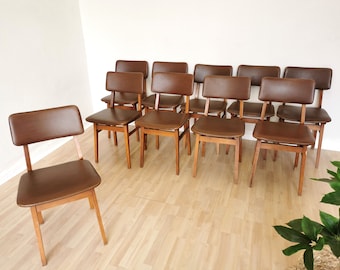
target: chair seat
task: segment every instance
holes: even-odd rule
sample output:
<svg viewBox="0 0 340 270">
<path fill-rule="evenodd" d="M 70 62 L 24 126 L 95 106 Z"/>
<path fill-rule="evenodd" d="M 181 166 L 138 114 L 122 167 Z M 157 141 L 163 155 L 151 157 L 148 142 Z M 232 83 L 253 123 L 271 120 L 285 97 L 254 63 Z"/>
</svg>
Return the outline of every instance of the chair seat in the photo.
<svg viewBox="0 0 340 270">
<path fill-rule="evenodd" d="M 306 113 L 305 122 L 310 123 L 326 123 L 331 121 L 331 119 L 325 109 L 312 107 L 307 107 L 306 109 Z M 301 108 L 297 107 L 298 106 L 286 105 L 280 105 L 277 112 L 277 116 L 285 120 L 296 121 L 300 121 L 301 113 Z"/>
<path fill-rule="evenodd" d="M 261 116 L 262 104 L 263 103 L 251 102 L 244 102 L 244 110 L 243 115 L 246 116 L 251 117 L 255 117 L 259 118 Z M 238 115 L 239 113 L 239 102 L 235 101 L 228 107 L 227 111 L 232 114 L 234 115 Z M 266 111 L 265 118 L 274 116 L 275 112 L 274 107 L 272 104 L 268 104 Z"/>
<path fill-rule="evenodd" d="M 42 204 L 69 197 L 92 189 L 98 186 L 101 181 L 100 177 L 89 161 L 85 160 L 78 160 L 49 167 L 35 170 L 26 173 L 21 177 L 18 189 L 17 199 L 17 203 L 19 206 L 28 207 Z"/>
<path fill-rule="evenodd" d="M 205 104 L 206 103 L 205 99 L 201 99 L 195 98 L 197 99 L 191 99 L 189 105 L 189 111 L 194 112 L 200 113 L 204 114 Z M 227 103 L 224 101 L 214 100 L 210 100 L 208 113 L 217 113 L 224 112 L 226 109 Z M 183 109 L 183 104 L 182 107 Z"/>
<path fill-rule="evenodd" d="M 108 108 L 87 117 L 86 120 L 93 123 L 108 125 L 115 125 L 113 126 L 120 125 L 126 125 L 129 123 L 134 121 L 141 116 L 141 113 L 137 111 L 133 110 L 127 110 L 116 108 Z"/>
<path fill-rule="evenodd" d="M 171 130 L 179 129 L 181 127 L 189 120 L 190 116 L 189 114 L 172 112 L 173 111 L 160 111 L 156 110 L 158 111 L 151 111 L 147 113 L 143 116 L 136 120 L 136 126 L 148 128 L 152 129 Z"/>
<path fill-rule="evenodd" d="M 259 140 L 264 140 L 276 143 L 290 144 L 305 145 L 313 145 L 315 140 L 311 131 L 306 125 L 299 124 L 295 123 L 279 122 L 259 121 L 261 122 L 256 123 L 253 133 L 254 137 Z"/>
<path fill-rule="evenodd" d="M 165 95 L 161 95 L 160 97 L 159 108 L 167 108 L 174 109 L 183 103 L 184 100 L 182 96 L 180 95 L 173 95 L 169 96 Z M 155 107 L 155 101 L 156 95 L 154 94 L 147 97 L 142 100 L 142 105 L 148 108 L 152 108 Z"/>
<path fill-rule="evenodd" d="M 192 131 L 195 133 L 206 136 L 211 136 L 224 138 L 239 137 L 243 136 L 245 132 L 245 124 L 241 119 L 237 118 L 228 119 L 210 116 L 206 116 L 208 117 L 203 117 L 198 119 L 192 127 Z"/>
<path fill-rule="evenodd" d="M 138 104 L 138 95 L 134 93 L 126 93 L 116 92 L 115 95 L 115 103 L 118 104 L 128 104 L 135 105 L 137 102 Z M 111 95 L 108 95 L 104 97 L 100 100 L 108 104 L 110 104 L 111 100 Z"/>
</svg>

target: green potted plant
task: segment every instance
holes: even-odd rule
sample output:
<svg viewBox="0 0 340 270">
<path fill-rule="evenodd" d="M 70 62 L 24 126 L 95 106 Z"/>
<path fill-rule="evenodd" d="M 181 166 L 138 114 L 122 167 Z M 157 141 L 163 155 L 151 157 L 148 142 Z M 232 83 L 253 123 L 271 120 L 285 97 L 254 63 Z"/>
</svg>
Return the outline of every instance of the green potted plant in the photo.
<svg viewBox="0 0 340 270">
<path fill-rule="evenodd" d="M 287 240 L 296 243 L 296 244 L 283 250 L 283 252 L 286 256 L 290 256 L 300 250 L 304 250 L 303 260 L 305 267 L 309 270 L 314 270 L 314 257 L 313 250 L 322 250 L 325 246 L 329 246 L 330 250 L 340 262 L 340 224 L 339 220 L 340 216 L 340 208 L 338 208 L 339 217 L 335 217 L 323 211 L 319 211 L 321 223 L 312 220 L 304 216 L 299 219 L 295 219 L 287 223 L 286 226 L 276 225 L 274 228 L 278 234 Z M 332 191 L 324 195 L 321 202 L 338 206 L 340 205 L 340 161 L 333 161 L 332 164 L 338 169 L 335 171 L 327 170 L 327 171 L 331 178 L 312 178 L 313 180 L 322 181 L 328 183 L 332 189 Z"/>
</svg>

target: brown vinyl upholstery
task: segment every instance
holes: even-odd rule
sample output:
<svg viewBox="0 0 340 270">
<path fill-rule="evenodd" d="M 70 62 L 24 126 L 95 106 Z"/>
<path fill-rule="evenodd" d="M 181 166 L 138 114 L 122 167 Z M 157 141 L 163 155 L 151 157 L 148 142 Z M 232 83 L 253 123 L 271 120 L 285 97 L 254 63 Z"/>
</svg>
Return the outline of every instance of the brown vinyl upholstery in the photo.
<svg viewBox="0 0 340 270">
<path fill-rule="evenodd" d="M 324 131 L 325 124 L 331 121 L 331 118 L 327 112 L 322 106 L 323 92 L 325 90 L 329 90 L 331 86 L 332 76 L 332 69 L 328 68 L 292 67 L 286 67 L 284 73 L 284 77 L 288 78 L 292 78 L 313 79 L 315 82 L 315 87 L 318 93 L 317 101 L 315 105 L 309 106 L 307 107 L 305 121 L 308 126 L 312 129 L 314 134 L 315 140 L 319 132 L 316 158 L 315 163 L 315 168 L 318 168 L 322 146 L 323 135 Z M 288 104 L 283 104 L 278 107 L 277 114 L 281 121 L 291 121 L 295 122 L 299 121 L 301 113 L 298 107 Z"/>
<path fill-rule="evenodd" d="M 151 89 L 156 95 L 155 102 L 155 110 L 150 111 L 143 116 L 136 120 L 136 126 L 140 128 L 141 132 L 140 149 L 140 167 L 144 167 L 144 153 L 146 145 L 146 136 L 150 134 L 158 136 L 168 136 L 173 137 L 175 141 L 176 157 L 176 174 L 179 175 L 179 142 L 184 136 L 186 137 L 187 149 L 189 156 L 191 152 L 190 137 L 189 122 L 190 116 L 188 112 L 189 106 L 189 98 L 193 91 L 193 75 L 186 73 L 164 72 L 153 73 Z M 186 108 L 184 113 L 180 113 L 175 111 L 164 110 L 160 110 L 159 107 L 162 94 L 185 96 L 186 104 Z M 181 127 L 184 129 L 180 131 Z"/>
<path fill-rule="evenodd" d="M 277 151 L 287 151 L 296 153 L 294 165 L 294 169 L 298 164 L 299 154 L 301 154 L 301 160 L 299 180 L 298 191 L 298 195 L 302 195 L 304 177 L 304 173 L 307 151 L 307 147 L 313 144 L 315 140 L 310 129 L 304 124 L 305 120 L 306 104 L 313 104 L 315 83 L 314 80 L 286 78 L 268 78 L 263 78 L 259 94 L 259 100 L 264 101 L 261 116 L 261 121 L 256 122 L 253 135 L 257 140 L 254 154 L 251 174 L 250 179 L 250 186 L 252 186 L 258 160 L 260 149 L 271 149 Z M 298 123 L 264 121 L 266 107 L 269 102 L 279 102 L 300 104 L 301 114 L 301 118 Z"/>
<path fill-rule="evenodd" d="M 187 73 L 188 71 L 188 64 L 185 62 L 168 62 L 156 61 L 153 63 L 152 70 L 152 80 L 153 78 L 153 74 L 159 72 L 168 72 L 183 73 Z M 183 102 L 183 97 L 180 95 L 162 95 L 160 99 L 159 105 L 159 109 L 169 109 L 175 111 Z M 151 110 L 153 110 L 155 105 L 155 99 L 156 95 L 155 94 L 151 94 L 143 99 L 141 104 L 145 107 L 146 111 Z"/>
<path fill-rule="evenodd" d="M 142 72 L 144 76 L 143 85 L 143 92 L 142 99 L 146 93 L 146 81 L 148 77 L 149 73 L 149 68 L 148 63 L 147 61 L 137 60 L 118 60 L 116 61 L 115 70 L 117 72 Z M 127 108 L 131 108 L 131 107 L 136 110 L 136 106 L 138 102 L 138 95 L 134 93 L 122 92 L 118 92 L 116 93 L 115 94 L 115 103 L 118 105 L 123 106 L 127 106 Z M 108 105 L 106 106 L 110 108 L 111 94 L 100 99 Z"/>
<path fill-rule="evenodd" d="M 233 77 L 217 75 L 209 75 L 204 78 L 203 95 L 206 99 L 206 104 L 204 112 L 205 116 L 198 119 L 192 127 L 192 130 L 196 135 L 193 169 L 193 175 L 195 178 L 197 171 L 197 166 L 199 147 L 200 142 L 209 142 L 220 143 L 228 145 L 235 145 L 234 175 L 234 182 L 237 183 L 238 181 L 239 162 L 241 161 L 242 145 L 242 137 L 245 131 L 245 124 L 242 120 L 243 112 L 243 101 L 249 99 L 250 95 L 250 86 L 251 82 L 249 77 Z M 222 118 L 214 116 L 208 116 L 210 103 L 210 98 L 231 99 L 239 100 L 240 103 L 238 115 L 242 118 L 235 117 L 231 119 Z"/>
<path fill-rule="evenodd" d="M 18 146 L 23 146 L 26 162 L 27 172 L 22 175 L 19 183 L 17 197 L 17 204 L 22 207 L 30 207 L 42 263 L 43 265 L 47 264 L 40 226 L 44 222 L 43 217 L 41 212 L 46 209 L 77 200 L 85 198 L 89 199 L 90 207 L 95 209 L 103 242 L 107 243 L 106 237 L 96 197 L 95 188 L 101 183 L 101 179 L 95 169 L 88 160 L 84 160 L 77 140 L 76 136 L 84 132 L 82 123 L 80 113 L 77 107 L 73 105 L 42 110 L 27 112 L 13 114 L 9 116 L 9 124 L 13 143 Z M 78 153 L 79 159 L 51 166 L 33 170 L 30 158 L 29 145 L 31 144 L 70 136 L 74 137 Z"/>
<path fill-rule="evenodd" d="M 204 78 L 209 75 L 217 75 L 232 76 L 232 72 L 233 70 L 232 66 L 228 65 L 224 66 L 220 65 L 214 65 L 196 64 L 194 70 L 194 91 L 193 98 L 190 99 L 190 103 L 189 112 L 193 118 L 197 118 L 204 115 L 204 111 L 206 100 L 200 97 L 201 89 L 203 89 Z M 216 115 L 221 116 L 225 115 L 226 111 L 226 107 L 227 105 L 225 100 L 210 100 L 209 106 L 209 110 L 208 115 Z"/>
<path fill-rule="evenodd" d="M 261 86 L 261 81 L 263 77 L 280 77 L 280 67 L 276 66 L 267 66 L 245 65 L 240 65 L 237 70 L 237 76 L 246 77 L 251 77 L 251 82 L 252 88 Z M 244 103 L 244 115 L 243 120 L 247 122 L 256 123 L 260 119 L 261 115 L 262 103 L 260 102 L 254 102 L 248 101 Z M 239 111 L 239 102 L 235 101 L 226 110 L 233 116 L 237 116 Z M 274 107 L 272 104 L 268 104 L 265 117 L 267 120 L 271 117 L 275 115 Z"/>
<path fill-rule="evenodd" d="M 112 92 L 110 107 L 87 117 L 86 120 L 93 123 L 94 131 L 94 141 L 95 161 L 98 162 L 98 133 L 103 130 L 118 132 L 123 132 L 124 136 L 127 162 L 127 167 L 131 168 L 129 136 L 138 130 L 135 128 L 129 129 L 130 124 L 132 123 L 141 116 L 141 101 L 143 92 L 144 76 L 142 72 L 108 72 L 106 80 L 106 89 Z M 116 93 L 135 93 L 138 97 L 138 101 L 137 110 L 128 110 L 115 106 L 115 97 Z"/>
</svg>

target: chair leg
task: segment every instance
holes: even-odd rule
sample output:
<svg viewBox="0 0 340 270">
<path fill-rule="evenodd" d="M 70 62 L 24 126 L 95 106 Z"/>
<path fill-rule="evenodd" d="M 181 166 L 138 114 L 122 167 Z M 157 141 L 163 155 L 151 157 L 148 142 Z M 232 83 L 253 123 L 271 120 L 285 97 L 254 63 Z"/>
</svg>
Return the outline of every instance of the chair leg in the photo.
<svg viewBox="0 0 340 270">
<path fill-rule="evenodd" d="M 97 129 L 97 124 L 95 124 L 93 125 L 94 129 L 94 148 L 95 162 L 97 163 L 99 159 L 98 158 L 99 154 L 98 153 L 98 135 L 99 131 Z"/>
<path fill-rule="evenodd" d="M 234 183 L 236 184 L 238 183 L 239 171 L 239 166 L 240 150 L 240 138 L 236 138 L 235 152 L 234 169 Z"/>
<path fill-rule="evenodd" d="M 175 136 L 174 137 L 175 141 L 176 157 L 176 175 L 179 175 L 179 130 L 176 130 L 175 132 Z"/>
<path fill-rule="evenodd" d="M 42 214 L 42 212 L 40 211 L 37 212 L 38 216 L 39 224 L 44 224 L 44 220 Z"/>
<path fill-rule="evenodd" d="M 192 176 L 195 177 L 197 174 L 197 167 L 198 157 L 199 149 L 200 139 L 200 135 L 198 134 L 196 134 L 195 146 L 194 153 L 194 159 L 192 172 Z"/>
<path fill-rule="evenodd" d="M 306 160 L 307 152 L 307 146 L 304 146 L 303 149 L 301 161 L 300 170 L 299 182 L 298 189 L 298 194 L 299 196 L 302 195 L 303 184 L 304 180 L 304 173 Z"/>
<path fill-rule="evenodd" d="M 36 207 L 34 206 L 30 208 L 34 226 L 35 231 L 37 239 L 39 249 L 41 260 L 43 266 L 47 264 L 46 256 L 45 255 L 43 242 L 40 227 L 39 216 L 39 212 L 38 212 Z"/>
<path fill-rule="evenodd" d="M 324 131 L 324 128 L 325 124 L 321 124 L 319 132 L 318 145 L 317 149 L 317 153 L 315 163 L 315 168 L 318 168 L 319 164 L 320 157 L 321 155 L 322 143 Z"/>
<path fill-rule="evenodd" d="M 252 165 L 251 175 L 250 177 L 249 186 L 252 187 L 253 180 L 255 173 L 257 165 L 259 155 L 261 147 L 261 141 L 259 140 L 257 140 L 254 154 Z"/>
<path fill-rule="evenodd" d="M 186 136 L 186 140 L 185 138 L 186 141 L 187 147 L 187 154 L 190 155 L 191 155 L 191 140 L 190 133 L 189 122 L 187 128 L 188 128 L 186 132 L 187 132 Z"/>
<path fill-rule="evenodd" d="M 104 228 L 100 212 L 97 200 L 95 191 L 93 190 L 91 191 L 92 195 L 91 195 L 94 208 L 95 209 L 98 222 L 102 238 L 104 244 L 106 245 L 107 243 L 107 239 Z"/>
<path fill-rule="evenodd" d="M 295 155 L 294 168 L 294 169 L 298 166 L 299 158 L 299 153 L 296 153 Z"/>
<path fill-rule="evenodd" d="M 159 136 L 158 135 L 154 136 L 157 137 L 154 139 L 156 139 L 155 143 L 157 151 L 159 148 Z"/>
<path fill-rule="evenodd" d="M 130 149 L 129 140 L 129 132 L 127 124 L 125 127 L 124 125 L 124 136 L 126 152 L 127 166 L 129 170 L 131 167 Z"/>
<path fill-rule="evenodd" d="M 145 141 L 145 137 L 146 135 L 144 133 L 144 129 L 142 126 L 141 130 L 140 145 L 140 168 L 143 168 L 144 164 L 144 157 Z"/>
<path fill-rule="evenodd" d="M 117 133 L 115 132 L 113 132 L 113 138 L 115 147 L 116 146 L 118 145 Z"/>
</svg>

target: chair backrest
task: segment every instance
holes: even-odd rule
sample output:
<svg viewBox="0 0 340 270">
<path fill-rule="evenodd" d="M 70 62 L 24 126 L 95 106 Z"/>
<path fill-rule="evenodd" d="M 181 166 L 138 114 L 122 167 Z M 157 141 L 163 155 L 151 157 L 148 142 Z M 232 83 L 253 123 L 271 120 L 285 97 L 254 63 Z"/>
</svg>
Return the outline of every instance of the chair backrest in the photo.
<svg viewBox="0 0 340 270">
<path fill-rule="evenodd" d="M 189 108 L 189 97 L 193 92 L 193 75 L 186 73 L 164 72 L 158 72 L 153 74 L 153 78 L 152 82 L 151 89 L 155 94 L 156 92 L 155 108 L 158 109 L 159 102 L 159 98 L 160 94 L 168 94 L 181 95 L 186 96 L 186 107 L 185 111 L 188 112 Z"/>
<path fill-rule="evenodd" d="M 109 91 L 126 92 L 139 94 L 143 93 L 143 82 L 144 78 L 143 73 L 139 72 L 113 72 L 109 71 L 111 72 L 107 72 L 106 81 L 106 89 Z"/>
<path fill-rule="evenodd" d="M 315 85 L 315 81 L 310 79 L 281 78 L 264 77 L 262 81 L 259 93 L 259 99 L 263 101 L 268 101 L 289 103 L 308 104 L 312 104 L 314 99 Z"/>
<path fill-rule="evenodd" d="M 199 83 L 203 83 L 206 76 L 211 75 L 219 75 L 232 76 L 233 68 L 232 66 L 228 65 L 223 66 L 221 65 L 210 65 L 200 64 L 196 64 L 194 70 L 194 82 Z"/>
<path fill-rule="evenodd" d="M 280 67 L 276 66 L 267 66 L 247 65 L 240 65 L 238 68 L 237 72 L 237 76 L 244 77 L 250 77 L 251 79 L 251 85 L 254 86 L 259 86 L 261 85 L 261 81 L 263 77 L 280 77 Z"/>
<path fill-rule="evenodd" d="M 155 61 L 153 64 L 152 70 L 152 74 L 156 73 L 157 72 L 170 72 L 183 73 L 187 73 L 188 71 L 188 64 L 185 62 L 167 62 Z"/>
<path fill-rule="evenodd" d="M 19 146 L 28 145 L 28 144 L 59 138 L 78 135 L 83 133 L 84 131 L 79 110 L 75 105 L 54 108 L 13 114 L 9 116 L 9 123 L 13 144 Z"/>
<path fill-rule="evenodd" d="M 144 76 L 144 79 L 147 79 L 149 74 L 149 66 L 147 61 L 142 61 L 124 60 L 117 60 L 116 63 L 115 71 L 118 72 L 142 72 Z"/>
<path fill-rule="evenodd" d="M 288 78 L 296 78 L 307 79 L 311 79 L 315 81 L 315 88 L 318 89 L 322 90 L 326 90 L 330 89 L 331 85 L 332 77 L 332 69 L 328 68 L 318 68 L 300 67 L 296 67 L 288 66 L 290 67 L 286 67 L 284 73 L 283 77 Z"/>
<path fill-rule="evenodd" d="M 251 79 L 248 77 L 236 77 L 217 75 L 210 75 L 205 77 L 203 89 L 203 96 L 209 98 L 220 98 L 227 99 L 246 100 L 250 98 L 250 93 Z"/>
</svg>

